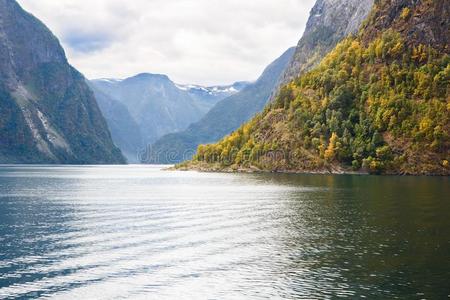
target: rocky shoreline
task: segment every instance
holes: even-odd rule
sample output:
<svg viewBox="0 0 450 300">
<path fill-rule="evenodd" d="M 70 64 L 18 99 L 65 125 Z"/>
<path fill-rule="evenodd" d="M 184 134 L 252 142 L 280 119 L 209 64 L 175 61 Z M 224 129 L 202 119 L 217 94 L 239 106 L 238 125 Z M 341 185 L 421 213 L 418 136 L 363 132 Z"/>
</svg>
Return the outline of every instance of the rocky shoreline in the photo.
<svg viewBox="0 0 450 300">
<path fill-rule="evenodd" d="M 270 170 L 260 169 L 254 166 L 248 167 L 241 167 L 236 168 L 232 167 L 224 167 L 218 164 L 214 164 L 198 163 L 188 162 L 190 163 L 184 163 L 165 169 L 171 171 L 195 171 L 207 173 L 268 173 L 291 174 L 302 174 L 325 175 L 369 175 L 369 173 L 367 172 L 356 171 L 339 168 L 333 168 L 328 169 L 326 168 L 314 170 L 292 170 L 286 169 Z"/>
<path fill-rule="evenodd" d="M 432 173 L 428 174 L 420 174 L 396 172 L 391 172 L 379 174 L 372 174 L 367 171 L 355 171 L 350 169 L 346 169 L 338 166 L 334 166 L 331 168 L 325 168 L 313 170 L 289 169 L 282 169 L 272 170 L 260 169 L 254 166 L 248 167 L 241 167 L 243 166 L 236 167 L 228 166 L 230 167 L 225 167 L 219 164 L 209 164 L 189 161 L 184 163 L 167 168 L 164 170 L 171 171 L 195 171 L 205 173 L 246 173 L 250 174 L 257 173 L 289 174 L 300 174 L 323 175 L 367 175 L 390 176 L 416 176 L 448 177 L 448 174 L 436 174 Z"/>
</svg>

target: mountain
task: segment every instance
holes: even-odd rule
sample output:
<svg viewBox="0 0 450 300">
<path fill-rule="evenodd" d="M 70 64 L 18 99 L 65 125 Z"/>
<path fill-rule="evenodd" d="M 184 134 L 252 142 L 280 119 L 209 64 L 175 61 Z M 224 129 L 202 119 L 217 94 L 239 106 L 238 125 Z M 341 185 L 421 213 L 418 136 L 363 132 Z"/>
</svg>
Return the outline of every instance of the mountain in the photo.
<svg viewBox="0 0 450 300">
<path fill-rule="evenodd" d="M 105 121 L 99 109 L 93 94 L 85 82 L 85 78 L 79 72 L 69 65 L 64 52 L 57 39 L 44 24 L 23 10 L 15 0 L 0 0 L 0 163 L 20 163 L 107 164 L 124 163 L 124 159 L 119 149 L 114 146 Z"/>
<path fill-rule="evenodd" d="M 282 72 L 284 71 L 294 52 L 295 48 L 291 48 L 280 57 L 267 67 L 257 81 L 251 84 L 246 85 L 240 92 L 233 95 L 220 101 L 199 121 L 193 124 L 186 130 L 178 133 L 169 134 L 163 137 L 151 146 L 145 157 L 143 157 L 143 161 L 149 163 L 176 163 L 191 158 L 199 144 L 203 143 L 214 142 L 236 129 L 242 124 L 247 121 L 263 109 Z"/>
<path fill-rule="evenodd" d="M 377 0 L 372 11 L 357 36 L 346 38 L 328 54 L 318 67 L 283 87 L 278 97 L 262 113 L 217 144 L 200 146 L 194 160 L 179 167 L 212 170 L 254 170 L 296 172 L 331 172 L 336 173 L 356 171 L 379 174 L 450 175 L 449 161 L 450 145 L 450 2 L 434 0 Z"/>
<path fill-rule="evenodd" d="M 204 112 L 201 106 L 192 99 L 186 91 L 181 90 L 165 75 L 143 73 L 123 80 L 97 80 L 91 81 L 94 87 L 111 98 L 119 102 L 125 106 L 141 130 L 143 141 L 145 143 L 151 143 L 161 136 L 168 133 L 183 130 L 190 124 L 200 119 Z"/>
<path fill-rule="evenodd" d="M 173 82 L 165 75 L 144 73 L 123 80 L 115 79 L 102 79 L 92 80 L 90 84 L 97 97 L 102 111 L 108 123 L 114 142 L 125 154 L 129 162 L 139 162 L 138 157 L 144 146 L 149 145 L 165 134 L 184 130 L 192 123 L 197 121 L 208 112 L 211 107 L 220 100 L 241 90 L 247 83 L 239 82 L 229 86 L 221 86 L 205 87 L 194 85 L 180 85 Z"/>
<path fill-rule="evenodd" d="M 324 56 L 336 46 L 336 44 L 349 35 L 357 33 L 362 23 L 367 17 L 372 7 L 374 0 L 317 0 L 311 12 L 303 35 L 299 42 L 294 55 L 289 65 L 284 72 L 280 79 L 279 85 L 280 87 L 307 71 L 316 66 L 322 60 Z"/>
</svg>

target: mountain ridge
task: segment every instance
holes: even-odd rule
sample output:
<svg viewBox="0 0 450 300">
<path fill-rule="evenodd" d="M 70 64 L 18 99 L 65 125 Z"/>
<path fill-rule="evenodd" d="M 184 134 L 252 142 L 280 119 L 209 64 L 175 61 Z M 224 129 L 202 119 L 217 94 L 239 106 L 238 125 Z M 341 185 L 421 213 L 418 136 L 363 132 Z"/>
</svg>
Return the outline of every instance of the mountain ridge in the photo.
<svg viewBox="0 0 450 300">
<path fill-rule="evenodd" d="M 348 0 L 344 1 L 336 0 L 318 0 L 312 9 L 304 33 L 297 46 L 296 51 L 289 65 L 286 69 L 281 77 L 276 90 L 273 95 L 274 97 L 281 87 L 302 74 L 307 71 L 318 65 L 327 52 L 332 50 L 337 43 L 347 36 L 358 32 L 359 28 L 368 15 L 371 10 L 374 0 Z"/>
<path fill-rule="evenodd" d="M 138 163 L 140 154 L 146 146 L 152 143 L 162 135 L 183 130 L 206 114 L 213 105 L 222 99 L 238 92 L 246 86 L 247 82 L 237 82 L 231 85 L 204 87 L 197 85 L 181 85 L 174 82 L 165 74 L 142 73 L 123 79 L 95 79 L 88 82 L 98 98 L 101 110 L 105 116 L 115 144 L 123 151 L 129 162 Z"/>
</svg>

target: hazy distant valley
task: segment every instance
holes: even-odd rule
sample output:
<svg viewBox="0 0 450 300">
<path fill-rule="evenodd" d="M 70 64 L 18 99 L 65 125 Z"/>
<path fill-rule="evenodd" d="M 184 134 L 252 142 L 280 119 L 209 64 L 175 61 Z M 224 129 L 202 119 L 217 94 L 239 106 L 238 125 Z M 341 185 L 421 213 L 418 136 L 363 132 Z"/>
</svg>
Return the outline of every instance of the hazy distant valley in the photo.
<svg viewBox="0 0 450 300">
<path fill-rule="evenodd" d="M 103 79 L 93 80 L 88 83 L 94 92 L 111 131 L 113 140 L 122 151 L 130 163 L 140 163 L 140 157 L 146 148 L 165 134 L 181 131 L 200 119 L 219 101 L 239 92 L 250 83 L 240 82 L 227 86 L 218 86 L 206 87 L 195 85 L 182 85 L 172 82 L 167 76 L 145 73 L 124 80 L 112 79 Z"/>
</svg>

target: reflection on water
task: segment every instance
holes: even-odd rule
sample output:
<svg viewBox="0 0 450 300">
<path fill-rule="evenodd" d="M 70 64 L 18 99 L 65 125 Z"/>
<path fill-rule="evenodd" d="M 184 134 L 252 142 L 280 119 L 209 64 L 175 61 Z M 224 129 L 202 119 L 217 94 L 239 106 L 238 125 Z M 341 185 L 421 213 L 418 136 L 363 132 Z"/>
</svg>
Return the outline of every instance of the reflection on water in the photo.
<svg viewBox="0 0 450 300">
<path fill-rule="evenodd" d="M 111 299 L 117 298 L 188 299 L 273 298 L 323 299 L 339 297 L 393 299 L 446 299 L 450 293 L 448 282 L 450 275 L 450 204 L 448 200 L 450 189 L 448 178 L 432 178 L 306 175 L 212 174 L 161 171 L 156 167 L 132 166 L 110 167 L 10 167 L 0 167 L 0 298 L 42 298 Z"/>
</svg>

